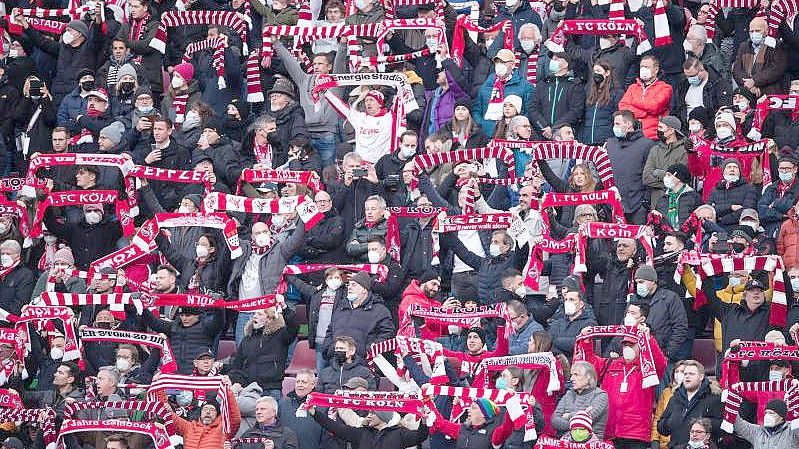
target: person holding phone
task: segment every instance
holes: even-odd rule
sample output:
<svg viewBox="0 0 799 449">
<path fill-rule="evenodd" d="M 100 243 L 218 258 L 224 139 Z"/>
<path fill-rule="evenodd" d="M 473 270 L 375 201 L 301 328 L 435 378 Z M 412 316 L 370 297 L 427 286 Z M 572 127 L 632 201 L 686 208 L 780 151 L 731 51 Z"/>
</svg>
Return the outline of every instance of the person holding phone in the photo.
<svg viewBox="0 0 799 449">
<path fill-rule="evenodd" d="M 16 137 L 15 169 L 21 172 L 27 171 L 26 154 L 29 158 L 36 149 L 45 149 L 51 147 L 51 131 L 56 125 L 56 110 L 54 106 L 52 97 L 46 84 L 36 76 L 30 76 L 23 82 L 22 95 L 18 102 L 14 112 L 17 129 Z"/>
</svg>

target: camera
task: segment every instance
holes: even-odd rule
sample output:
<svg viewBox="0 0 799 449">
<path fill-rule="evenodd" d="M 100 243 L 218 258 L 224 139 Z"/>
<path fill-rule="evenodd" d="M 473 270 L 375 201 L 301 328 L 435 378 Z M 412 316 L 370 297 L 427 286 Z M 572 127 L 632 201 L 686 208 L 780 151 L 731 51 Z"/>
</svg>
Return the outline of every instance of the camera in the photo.
<svg viewBox="0 0 799 449">
<path fill-rule="evenodd" d="M 362 166 L 354 169 L 353 170 L 353 177 L 355 178 L 359 178 L 366 177 L 368 173 L 368 169 L 364 166 Z"/>
<path fill-rule="evenodd" d="M 716 155 L 711 155 L 710 160 L 710 166 L 713 167 L 721 167 L 723 163 L 724 160 L 722 156 Z"/>
<path fill-rule="evenodd" d="M 399 186 L 400 182 L 400 175 L 398 174 L 389 174 L 386 178 L 385 182 L 384 182 L 386 187 L 390 189 L 392 188 L 395 189 Z"/>
</svg>

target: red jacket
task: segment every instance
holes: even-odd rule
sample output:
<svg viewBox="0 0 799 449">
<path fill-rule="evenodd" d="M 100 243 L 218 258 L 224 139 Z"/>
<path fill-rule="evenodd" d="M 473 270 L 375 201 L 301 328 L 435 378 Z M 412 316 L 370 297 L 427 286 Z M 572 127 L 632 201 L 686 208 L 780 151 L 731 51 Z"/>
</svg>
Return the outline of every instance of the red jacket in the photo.
<svg viewBox="0 0 799 449">
<path fill-rule="evenodd" d="M 788 268 L 799 266 L 799 217 L 796 215 L 794 207 L 787 212 L 788 218 L 782 223 L 777 240 L 777 254 L 782 256 L 785 266 Z"/>
<path fill-rule="evenodd" d="M 505 337 L 505 330 L 508 323 L 501 326 L 497 326 L 497 331 L 496 346 L 494 351 L 483 351 L 479 354 L 473 355 L 467 352 L 452 351 L 444 348 L 444 353 L 445 357 L 449 357 L 456 358 L 459 363 L 459 370 L 461 375 L 473 375 L 476 367 L 484 358 L 499 357 L 508 355 L 509 349 L 509 339 Z"/>
<path fill-rule="evenodd" d="M 586 356 L 586 360 L 594 366 L 598 374 L 602 379 L 600 387 L 608 393 L 608 417 L 605 438 L 609 440 L 615 438 L 626 438 L 649 442 L 651 438 L 651 422 L 653 418 L 653 406 L 655 399 L 656 387 L 642 388 L 642 374 L 637 360 L 632 363 L 626 363 L 623 358 L 607 359 L 597 356 L 593 349 L 593 341 L 584 338 L 580 343 Z M 667 363 L 654 337 L 650 334 L 649 339 L 657 375 L 662 379 Z M 627 377 L 627 392 L 622 392 L 622 383 L 625 377 L 625 372 Z"/>
<path fill-rule="evenodd" d="M 398 335 L 409 337 L 416 337 L 414 330 L 413 322 L 407 319 L 406 314 L 408 309 L 413 305 L 418 305 L 427 308 L 441 307 L 441 303 L 435 300 L 428 298 L 422 290 L 418 280 L 413 280 L 406 288 L 403 292 L 398 310 L 399 323 L 400 323 Z M 439 337 L 446 334 L 446 327 L 438 324 L 428 324 L 426 323 L 419 327 L 422 339 L 435 340 Z"/>
<path fill-rule="evenodd" d="M 636 82 L 630 86 L 624 94 L 618 105 L 618 110 L 629 110 L 642 124 L 642 130 L 646 137 L 653 140 L 657 140 L 657 127 L 659 119 L 669 114 L 672 92 L 672 87 L 667 83 L 661 80 L 657 80 L 652 84 L 645 88 L 640 79 L 636 79 Z"/>
</svg>

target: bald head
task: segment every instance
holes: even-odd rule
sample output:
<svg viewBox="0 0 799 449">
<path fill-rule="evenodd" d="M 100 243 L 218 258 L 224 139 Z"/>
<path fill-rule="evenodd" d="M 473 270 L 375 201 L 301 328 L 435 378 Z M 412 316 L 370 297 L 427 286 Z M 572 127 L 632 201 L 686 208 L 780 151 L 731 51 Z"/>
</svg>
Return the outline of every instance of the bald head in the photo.
<svg viewBox="0 0 799 449">
<path fill-rule="evenodd" d="M 760 33 L 762 37 L 766 34 L 767 28 L 767 23 L 764 17 L 756 17 L 749 23 L 749 32 L 751 37 L 751 33 Z"/>
<path fill-rule="evenodd" d="M 320 191 L 315 194 L 314 200 L 319 211 L 323 213 L 327 212 L 332 209 L 332 205 L 331 196 L 325 191 Z"/>
<path fill-rule="evenodd" d="M 260 233 L 264 231 L 269 231 L 269 226 L 265 223 L 260 221 L 255 223 L 252 226 L 252 234 L 255 234 Z"/>
</svg>

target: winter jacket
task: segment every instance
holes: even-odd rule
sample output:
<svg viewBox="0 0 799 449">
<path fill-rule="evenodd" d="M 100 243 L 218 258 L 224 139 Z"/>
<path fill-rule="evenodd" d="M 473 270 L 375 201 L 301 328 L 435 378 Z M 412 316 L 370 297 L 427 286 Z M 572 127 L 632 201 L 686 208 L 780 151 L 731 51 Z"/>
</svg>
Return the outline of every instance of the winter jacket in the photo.
<svg viewBox="0 0 799 449">
<path fill-rule="evenodd" d="M 742 177 L 734 183 L 728 183 L 723 180 L 719 181 L 713 189 L 708 198 L 707 203 L 713 206 L 716 212 L 716 223 L 730 230 L 734 227 L 738 225 L 741 212 L 747 208 L 756 208 L 757 204 L 757 189 Z M 743 207 L 735 211 L 732 210 L 732 205 L 739 205 Z"/>
<path fill-rule="evenodd" d="M 722 348 L 729 348 L 731 340 L 738 339 L 746 341 L 762 341 L 768 331 L 772 329 L 769 323 L 771 305 L 766 301 L 752 313 L 743 300 L 740 304 L 723 302 L 718 296 L 714 287 L 715 276 L 704 281 L 702 287 L 708 300 L 711 314 L 721 322 L 722 336 Z"/>
<path fill-rule="evenodd" d="M 334 208 L 329 211 L 324 213 L 324 218 L 311 229 L 306 231 L 306 237 L 305 244 L 299 249 L 298 256 L 307 262 L 334 262 L 342 259 L 344 255 L 343 246 L 345 238 L 343 220 L 339 214 Z"/>
<path fill-rule="evenodd" d="M 197 270 L 201 269 L 198 288 L 201 292 L 218 294 L 224 296 L 226 295 L 227 279 L 230 273 L 230 261 L 224 249 L 219 247 L 219 245 L 225 246 L 223 242 L 217 240 L 217 247 L 215 253 L 209 257 L 201 267 L 196 256 L 187 257 L 177 248 L 173 247 L 164 235 L 157 235 L 156 242 L 160 250 L 172 266 L 176 267 L 180 274 L 177 279 L 177 284 L 183 291 L 188 291 L 189 285 Z"/>
<path fill-rule="evenodd" d="M 418 430 L 409 430 L 395 424 L 379 430 L 371 427 L 351 427 L 339 421 L 331 420 L 326 413 L 316 411 L 313 416 L 322 427 L 336 436 L 345 440 L 352 444 L 353 449 L 393 449 L 420 445 L 427 439 L 428 429 L 424 422 L 420 423 Z"/>
<path fill-rule="evenodd" d="M 451 121 L 442 126 L 438 133 L 454 137 L 452 149 L 467 148 L 477 148 L 486 146 L 490 139 L 485 133 L 479 123 L 474 122 L 472 132 L 466 138 L 466 142 L 458 141 L 453 133 L 452 123 Z"/>
<path fill-rule="evenodd" d="M 56 283 L 55 287 L 55 291 L 62 291 L 66 293 L 73 293 L 82 294 L 86 293 L 87 287 L 85 280 L 76 276 L 68 278 L 64 283 Z M 49 278 L 49 272 L 45 271 L 39 276 L 32 291 L 30 299 L 32 300 L 42 294 L 46 289 L 46 285 Z"/>
<path fill-rule="evenodd" d="M 332 394 L 339 389 L 352 378 L 356 377 L 360 377 L 366 380 L 369 384 L 369 390 L 377 390 L 377 381 L 372 372 L 361 360 L 356 354 L 354 361 L 343 365 L 338 364 L 334 358 L 330 360 L 330 365 L 322 369 L 319 375 L 319 384 L 317 389 L 323 393 Z"/>
<path fill-rule="evenodd" d="M 528 353 L 528 345 L 534 332 L 544 331 L 544 327 L 531 317 L 528 317 L 528 321 L 520 328 L 514 329 L 509 336 L 509 355 L 519 355 Z"/>
<path fill-rule="evenodd" d="M 295 414 L 300 405 L 304 404 L 306 397 L 302 398 L 298 397 L 295 391 L 290 391 L 284 398 L 279 401 L 279 422 L 285 426 L 292 429 L 296 432 L 298 442 L 297 449 L 317 449 L 319 446 L 322 430 L 321 426 L 310 416 L 298 418 Z"/>
<path fill-rule="evenodd" d="M 132 55 L 141 58 L 140 63 L 141 70 L 137 70 L 137 73 L 145 78 L 155 93 L 159 93 L 163 91 L 162 65 L 162 54 L 157 50 L 149 45 L 155 35 L 158 28 L 158 16 L 151 13 L 151 17 L 144 26 L 140 37 L 130 38 L 130 29 L 131 25 L 128 21 L 122 24 L 118 33 L 117 37 L 124 39 Z"/>
<path fill-rule="evenodd" d="M 754 81 L 754 85 L 760 89 L 760 95 L 775 94 L 781 94 L 785 92 L 786 86 L 785 72 L 787 67 L 787 56 L 781 44 L 773 48 L 761 43 L 756 56 L 751 41 L 747 39 L 738 48 L 736 57 L 732 67 L 732 74 L 735 81 L 739 86 L 744 86 L 744 78 L 750 78 Z"/>
<path fill-rule="evenodd" d="M 436 308 L 441 307 L 441 303 L 434 299 L 428 297 L 421 288 L 418 280 L 412 280 L 402 293 L 402 297 L 398 309 L 398 315 L 400 323 L 399 334 L 408 337 L 418 337 L 429 340 L 434 340 L 446 334 L 446 328 L 436 323 L 428 323 L 423 320 L 414 320 L 412 325 L 406 326 L 406 315 L 408 310 L 413 306 L 420 306 L 426 308 Z"/>
<path fill-rule="evenodd" d="M 657 139 L 657 125 L 661 117 L 668 115 L 672 96 L 672 89 L 670 85 L 659 79 L 650 84 L 645 86 L 643 82 L 638 78 L 635 83 L 629 86 L 619 103 L 619 110 L 629 110 L 641 122 L 644 135 L 650 139 Z"/>
<path fill-rule="evenodd" d="M 448 87 L 446 91 L 439 87 L 435 88 L 434 93 L 426 104 L 422 130 L 424 135 L 429 135 L 436 132 L 452 119 L 454 114 L 455 105 L 458 100 L 463 100 L 470 101 L 470 98 L 462 86 L 467 86 L 466 80 L 463 75 L 459 67 L 451 59 L 447 59 L 441 62 L 447 79 Z"/>
<path fill-rule="evenodd" d="M 563 354 L 570 358 L 573 352 L 575 339 L 585 327 L 598 325 L 596 320 L 584 310 L 581 314 L 572 320 L 564 315 L 558 316 L 555 320 L 550 323 L 549 332 L 552 337 L 553 351 L 558 354 Z"/>
<path fill-rule="evenodd" d="M 242 435 L 242 438 L 268 438 L 272 440 L 274 444 L 274 449 L 299 449 L 298 434 L 293 428 L 285 425 L 281 425 L 279 420 L 272 425 L 266 426 L 257 423 Z M 252 443 L 248 444 L 242 444 L 238 446 L 242 449 L 262 449 L 264 443 Z"/>
<path fill-rule="evenodd" d="M 625 87 L 632 83 L 635 78 L 635 70 L 637 70 L 637 64 L 633 64 L 635 57 L 632 53 L 631 49 L 625 45 L 623 41 L 620 41 L 610 47 L 603 49 L 597 45 L 586 48 L 580 45 L 568 42 L 566 48 L 566 52 L 576 56 L 581 65 L 579 76 L 592 82 L 593 75 L 593 67 L 598 60 L 605 60 L 610 65 L 614 75 L 615 81 L 615 86 Z"/>
<path fill-rule="evenodd" d="M 57 112 L 57 118 L 56 122 L 58 126 L 63 126 L 68 128 L 71 134 L 78 133 L 80 129 L 76 121 L 77 116 L 86 113 L 88 102 L 88 97 L 81 95 L 80 87 L 76 87 L 64 97 L 59 106 Z"/>
<path fill-rule="evenodd" d="M 329 288 L 324 284 L 320 287 L 314 286 L 305 282 L 297 276 L 293 275 L 286 276 L 287 282 L 297 288 L 302 296 L 303 300 L 309 304 L 308 311 L 308 324 L 307 339 L 310 349 L 316 349 L 316 343 L 317 337 L 321 338 L 325 335 L 318 335 L 318 326 L 323 294 Z M 346 300 L 346 287 L 336 289 L 334 302 L 331 306 L 331 313 L 337 303 Z"/>
<path fill-rule="evenodd" d="M 173 102 L 175 94 L 174 90 L 171 87 L 166 93 L 165 91 L 161 104 L 161 114 L 173 121 L 174 124 L 176 114 L 173 106 Z M 202 101 L 202 96 L 199 83 L 197 80 L 193 79 L 188 82 L 187 99 L 185 112 L 188 112 L 194 103 Z"/>
<path fill-rule="evenodd" d="M 340 336 L 349 336 L 355 339 L 357 346 L 357 353 L 364 357 L 370 344 L 392 339 L 395 334 L 395 328 L 389 311 L 384 304 L 382 298 L 370 292 L 365 300 L 361 305 L 353 309 L 350 301 L 341 301 L 335 305 L 330 326 L 328 328 L 324 348 L 326 354 L 332 354 L 333 350 L 334 338 Z"/>
<path fill-rule="evenodd" d="M 364 217 L 364 203 L 367 198 L 374 194 L 378 194 L 378 185 L 364 178 L 356 179 L 348 186 L 341 182 L 336 181 L 328 184 L 327 189 L 331 196 L 334 206 L 341 216 L 344 223 L 344 235 L 348 236 L 353 232 L 354 224 Z"/>
<path fill-rule="evenodd" d="M 646 322 L 663 353 L 671 361 L 676 361 L 679 349 L 688 336 L 688 330 L 685 309 L 679 297 L 673 291 L 659 287 L 649 299 L 650 310 Z"/>
<path fill-rule="evenodd" d="M 719 435 L 719 431 L 723 410 L 720 398 L 721 390 L 716 382 L 711 383 L 706 377 L 692 398 L 688 400 L 686 389 L 682 384 L 675 392 L 658 422 L 657 428 L 661 435 L 670 436 L 669 448 L 683 448 L 689 441 L 690 422 L 695 418 L 707 418 L 711 420 L 713 428 L 713 435 L 710 440 L 715 440 Z"/>
<path fill-rule="evenodd" d="M 481 86 L 472 108 L 472 117 L 480 125 L 487 136 L 493 136 L 495 129 L 496 121 L 492 120 L 487 120 L 484 118 L 494 86 L 495 80 L 495 75 L 491 74 Z M 518 69 L 514 69 L 510 79 L 505 83 L 504 90 L 504 96 L 514 95 L 519 96 L 522 100 L 522 111 L 520 111 L 520 115 L 530 116 L 531 106 L 533 101 L 534 87 L 528 82 L 526 78 Z"/>
<path fill-rule="evenodd" d="M 228 188 L 232 190 L 236 188 L 242 169 L 241 161 L 237 159 L 238 149 L 239 143 L 232 141 L 228 136 L 221 136 L 217 142 L 205 149 L 195 149 L 192 153 L 192 161 L 196 160 L 204 156 L 210 157 L 212 161 L 214 173 L 217 178 L 217 182 L 223 182 Z"/>
<path fill-rule="evenodd" d="M 291 236 L 283 241 L 276 240 L 272 246 L 261 258 L 259 262 L 259 275 L 261 294 L 269 294 L 275 290 L 282 276 L 283 271 L 288 262 L 297 252 L 305 240 L 305 227 L 301 225 L 296 227 Z M 252 253 L 252 244 L 244 240 L 242 244 L 243 255 L 234 260 L 230 278 L 227 284 L 227 288 L 231 298 L 239 298 L 239 293 L 240 282 L 248 260 Z"/>
<path fill-rule="evenodd" d="M 571 416 L 576 412 L 591 407 L 590 411 L 593 422 L 593 432 L 600 440 L 604 439 L 605 431 L 608 419 L 608 406 L 609 400 L 608 395 L 604 390 L 599 387 L 589 387 L 580 392 L 578 392 L 572 389 L 568 390 L 558 403 L 552 418 L 552 425 L 553 429 L 560 433 L 569 432 L 569 419 L 561 417 L 567 413 Z"/>
<path fill-rule="evenodd" d="M 674 387 L 670 386 L 664 389 L 659 396 L 656 404 L 653 418 L 651 422 L 651 441 L 658 442 L 661 448 L 665 449 L 669 447 L 670 437 L 659 433 L 657 429 L 658 422 L 663 414 L 670 400 L 674 393 Z"/>
<path fill-rule="evenodd" d="M 702 105 L 709 111 L 716 111 L 720 106 L 731 104 L 732 88 L 728 81 L 723 78 L 713 70 L 707 70 L 708 77 L 702 89 Z M 677 85 L 676 90 L 673 95 L 671 108 L 672 114 L 680 119 L 684 125 L 688 123 L 688 110 L 686 102 L 686 96 L 690 87 L 687 78 L 683 77 Z M 710 47 L 705 47 L 706 51 Z"/>
<path fill-rule="evenodd" d="M 358 263 L 364 263 L 368 262 L 368 254 L 367 247 L 369 239 L 375 236 L 386 237 L 387 229 L 387 220 L 381 216 L 376 223 L 371 224 L 367 224 L 365 218 L 356 223 L 351 235 L 347 241 L 346 250 L 348 256 Z"/>
<path fill-rule="evenodd" d="M 251 320 L 247 323 L 244 330 L 244 337 L 239 344 L 238 349 L 229 369 L 228 373 L 232 382 L 242 385 L 248 385 L 252 382 L 256 382 L 265 390 L 280 389 L 284 377 L 289 345 L 293 342 L 297 334 L 297 325 L 294 312 L 287 308 L 284 314 L 285 326 L 269 334 L 265 332 L 267 328 L 255 329 Z"/>
<path fill-rule="evenodd" d="M 385 258 L 377 263 L 387 266 L 387 273 L 385 281 L 381 282 L 375 281 L 372 284 L 371 292 L 382 298 L 387 308 L 393 313 L 397 308 L 401 298 L 402 290 L 405 286 L 406 269 L 401 264 L 394 260 L 390 254 L 386 254 Z"/>
<path fill-rule="evenodd" d="M 539 137 L 543 139 L 541 132 L 544 128 L 568 123 L 575 130 L 583 117 L 586 96 L 585 87 L 580 81 L 572 76 L 567 75 L 562 77 L 551 76 L 538 82 L 533 97 L 529 115 L 531 124 Z"/>
<path fill-rule="evenodd" d="M 218 416 L 210 425 L 206 426 L 198 421 L 189 421 L 170 412 L 174 421 L 177 434 L 183 437 L 183 445 L 184 449 L 217 449 L 223 447 L 223 443 L 234 436 L 238 431 L 241 419 L 238 404 L 232 390 L 227 390 L 230 421 L 230 431 L 226 436 L 223 430 L 222 423 L 222 415 Z"/>
<path fill-rule="evenodd" d="M 602 358 L 594 353 L 594 341 L 587 339 L 578 343 L 586 355 L 586 360 L 593 365 L 600 379 L 602 389 L 608 393 L 608 419 L 605 434 L 605 439 L 624 438 L 650 442 L 652 414 L 652 405 L 654 401 L 656 388 L 652 387 L 644 388 L 642 372 L 640 368 L 638 358 L 629 364 L 622 358 Z M 651 348 L 655 371 L 658 377 L 662 378 L 666 368 L 667 361 L 652 334 L 648 339 Z"/>
<path fill-rule="evenodd" d="M 685 34 L 686 15 L 682 6 L 670 2 L 665 8 L 665 18 L 668 22 L 668 32 L 671 38 L 671 43 L 653 47 L 651 53 L 658 59 L 661 72 L 670 76 L 681 75 L 684 58 L 683 42 Z M 657 36 L 655 29 L 655 20 L 653 15 L 655 8 L 651 6 L 642 8 L 635 12 L 635 15 L 642 20 L 647 36 Z"/>
<path fill-rule="evenodd" d="M 778 148 L 782 148 L 786 146 L 790 147 L 794 149 L 799 147 L 799 117 L 792 119 L 792 112 L 775 110 L 769 114 L 763 125 L 762 134 L 764 138 L 773 138 Z"/>
<path fill-rule="evenodd" d="M 87 270 L 90 264 L 117 249 L 116 242 L 122 235 L 121 224 L 117 221 L 111 221 L 105 214 L 99 223 L 91 225 L 86 222 L 85 218 L 81 218 L 77 223 L 73 222 L 58 223 L 52 208 L 48 208 L 45 213 L 43 222 L 49 231 L 61 240 L 68 243 L 73 252 L 76 269 Z"/>
<path fill-rule="evenodd" d="M 616 257 L 615 252 L 611 253 L 606 247 L 603 252 L 595 255 L 589 249 L 588 265 L 589 273 L 597 273 L 604 282 L 593 284 L 591 299 L 596 312 L 597 321 L 601 325 L 616 325 L 622 322 L 625 314 L 629 285 L 636 266 L 629 267 L 626 261 L 622 262 Z M 587 279 L 594 279 L 593 275 Z"/>
<path fill-rule="evenodd" d="M 771 429 L 751 423 L 738 416 L 733 426 L 735 434 L 751 443 L 753 449 L 788 449 L 797 447 L 799 444 L 799 429 L 793 428 L 790 422 L 784 422 L 774 428 Z"/>
<path fill-rule="evenodd" d="M 794 178 L 792 184 L 781 193 L 777 189 L 783 185 L 782 181 L 774 182 L 767 186 L 757 204 L 757 208 L 761 226 L 765 229 L 766 235 L 770 237 L 774 237 L 779 229 L 783 221 L 787 218 L 787 214 L 799 198 L 799 182 Z"/>
<path fill-rule="evenodd" d="M 35 280 L 33 272 L 21 263 L 6 275 L 0 279 L 0 308 L 16 315 L 20 315 L 22 306 L 26 305 L 31 297 L 34 286 Z"/>
<path fill-rule="evenodd" d="M 623 89 L 617 88 L 611 92 L 610 100 L 606 105 L 592 104 L 586 103 L 584 109 L 584 115 L 581 128 L 579 141 L 592 145 L 603 145 L 609 138 L 613 137 L 612 126 L 613 128 L 613 113 L 618 109 L 618 105 L 624 93 Z M 586 88 L 586 98 L 588 94 L 588 88 Z"/>
<path fill-rule="evenodd" d="M 243 71 L 241 51 L 238 46 L 230 45 L 224 48 L 222 60 L 225 76 L 221 79 L 226 83 L 224 88 L 219 87 L 219 77 L 214 66 L 212 50 L 203 50 L 195 52 L 190 62 L 195 66 L 195 78 L 199 81 L 202 94 L 202 101 L 210 106 L 217 117 L 227 117 L 227 106 L 234 98 L 238 98 L 238 92 L 242 92 L 242 77 L 238 75 Z"/>
<path fill-rule="evenodd" d="M 401 250 L 401 262 L 407 269 L 406 278 L 419 278 L 431 264 L 434 251 L 434 246 L 432 230 L 433 221 L 431 220 L 426 226 L 422 227 L 420 220 L 414 218 L 408 219 L 399 218 Z"/>
<path fill-rule="evenodd" d="M 289 142 L 299 137 L 303 137 L 310 138 L 306 126 L 303 108 L 295 102 L 290 104 L 278 111 L 271 111 L 270 114 L 275 116 L 277 128 L 275 132 L 268 134 L 268 140 L 273 149 L 273 166 L 279 166 L 285 164 L 288 159 Z"/>
<path fill-rule="evenodd" d="M 515 31 L 517 33 L 521 26 L 527 23 L 535 24 L 540 30 L 543 24 L 540 16 L 537 12 L 533 11 L 529 4 L 525 2 L 518 2 L 513 9 L 504 4 L 497 5 L 496 17 L 494 17 L 494 24 L 499 23 L 505 20 L 510 20 Z M 518 36 L 514 36 L 514 48 L 520 48 L 520 44 Z M 496 39 L 502 39 L 498 35 Z"/>
<path fill-rule="evenodd" d="M 622 203 L 625 214 L 633 214 L 641 208 L 646 207 L 645 202 L 650 198 L 643 180 L 643 172 L 649 152 L 654 145 L 653 141 L 643 135 L 640 130 L 636 130 L 626 137 L 621 139 L 614 137 L 608 139 L 606 147 L 611 163 L 616 183 L 620 190 Z M 624 107 L 620 104 L 620 110 Z"/>
<path fill-rule="evenodd" d="M 777 254 L 781 255 L 784 263 L 786 267 L 794 267 L 799 266 L 799 218 L 793 208 L 788 213 L 788 219 L 785 220 L 780 228 L 777 240 Z"/>
<path fill-rule="evenodd" d="M 166 334 L 169 338 L 170 343 L 178 368 L 178 374 L 191 374 L 193 370 L 193 361 L 201 349 L 214 347 L 217 335 L 222 329 L 224 321 L 224 309 L 209 311 L 200 316 L 200 322 L 186 328 L 179 320 L 173 321 L 162 320 L 153 316 L 146 308 L 142 315 L 142 323 L 157 332 Z"/>
<path fill-rule="evenodd" d="M 508 268 L 517 268 L 516 259 L 516 251 L 512 248 L 506 252 L 495 257 L 491 256 L 487 254 L 485 258 L 479 256 L 468 250 L 461 240 L 456 238 L 446 238 L 447 246 L 450 246 L 456 255 L 466 264 L 478 271 L 478 286 L 479 298 L 481 302 L 485 302 L 496 289 L 500 287 L 502 275 Z M 446 246 L 442 241 L 442 247 Z"/>
<path fill-rule="evenodd" d="M 667 170 L 671 165 L 678 164 L 682 164 L 687 166 L 687 139 L 680 139 L 674 142 L 670 143 L 657 142 L 650 150 L 642 174 L 644 183 L 650 189 L 651 195 L 650 204 L 653 210 L 658 206 L 660 199 L 664 196 L 665 190 L 663 179 Z"/>
<path fill-rule="evenodd" d="M 683 190 L 677 194 L 677 224 L 669 223 L 675 228 L 679 228 L 690 216 L 697 207 L 703 204 L 700 194 L 694 190 L 687 184 L 683 186 Z M 655 209 L 667 220 L 669 208 L 669 196 L 668 193 L 659 198 L 658 202 Z"/>
<path fill-rule="evenodd" d="M 35 101 L 28 97 L 21 97 L 13 114 L 17 132 L 26 131 L 34 113 L 41 105 L 42 111 L 28 134 L 30 139 L 29 150 L 40 149 L 42 153 L 48 153 L 52 151 L 51 131 L 56 125 L 56 116 L 57 112 L 53 103 L 50 99 L 45 98 Z"/>
</svg>

